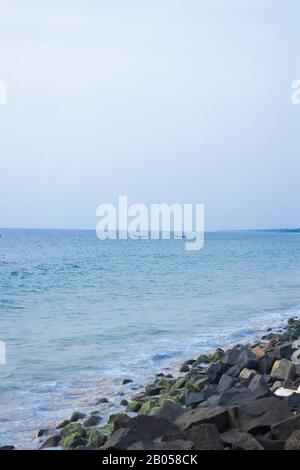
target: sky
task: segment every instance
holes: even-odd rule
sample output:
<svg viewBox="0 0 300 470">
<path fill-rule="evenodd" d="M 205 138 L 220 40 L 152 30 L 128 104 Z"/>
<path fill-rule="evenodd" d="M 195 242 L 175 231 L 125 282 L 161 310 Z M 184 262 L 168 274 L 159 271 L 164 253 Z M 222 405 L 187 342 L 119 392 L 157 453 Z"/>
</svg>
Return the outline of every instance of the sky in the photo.
<svg viewBox="0 0 300 470">
<path fill-rule="evenodd" d="M 206 230 L 227 229 L 299 227 L 300 126 L 300 107 L 291 103 L 291 83 L 300 77 L 300 59 L 299 0 L 87 0 L 0 0 L 0 79 L 6 82 L 7 103 L 0 106 L 0 227 L 55 228 L 96 228 L 96 207 L 102 203 L 116 203 L 119 195 L 127 195 L 131 203 L 205 203 Z"/>
</svg>

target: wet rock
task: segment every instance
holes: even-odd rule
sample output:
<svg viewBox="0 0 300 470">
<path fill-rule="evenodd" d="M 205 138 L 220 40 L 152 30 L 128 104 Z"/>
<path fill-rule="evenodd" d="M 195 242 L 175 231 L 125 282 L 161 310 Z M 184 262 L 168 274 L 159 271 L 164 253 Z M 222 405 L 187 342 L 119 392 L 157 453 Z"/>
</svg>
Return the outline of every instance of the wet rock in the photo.
<svg viewBox="0 0 300 470">
<path fill-rule="evenodd" d="M 102 419 L 101 417 L 96 415 L 93 415 L 88 418 L 88 419 L 84 421 L 83 426 L 86 427 L 90 427 L 98 425 L 101 421 Z"/>
<path fill-rule="evenodd" d="M 130 383 L 133 383 L 133 380 L 131 379 L 125 379 L 122 381 L 122 385 L 126 385 Z"/>
<path fill-rule="evenodd" d="M 186 431 L 194 426 L 205 424 L 215 424 L 219 432 L 224 432 L 228 429 L 229 425 L 229 419 L 228 414 L 226 409 L 218 406 L 214 407 L 204 408 L 199 407 L 192 411 L 189 411 L 180 416 L 175 422 L 178 427 L 184 431 Z"/>
<path fill-rule="evenodd" d="M 160 386 L 156 384 L 150 384 L 145 387 L 146 394 L 149 396 L 156 396 L 160 394 L 165 388 L 165 387 Z"/>
<path fill-rule="evenodd" d="M 293 432 L 286 442 L 285 449 L 286 450 L 300 450 L 300 430 L 298 430 Z"/>
<path fill-rule="evenodd" d="M 230 420 L 231 424 L 242 431 L 256 435 L 259 434 L 264 434 L 268 432 L 272 425 L 288 418 L 292 415 L 285 404 L 276 398 L 271 397 L 261 399 L 246 403 L 242 405 L 234 407 L 229 410 Z"/>
<path fill-rule="evenodd" d="M 264 450 L 264 449 L 260 443 L 250 434 L 246 433 L 240 433 L 239 435 L 234 442 L 232 448 L 234 450 Z"/>
<path fill-rule="evenodd" d="M 208 364 L 212 361 L 211 360 L 210 356 L 203 354 L 204 355 L 200 355 L 197 359 L 197 362 L 201 364 Z"/>
<path fill-rule="evenodd" d="M 78 411 L 74 411 L 70 419 L 70 422 L 76 422 L 86 417 L 86 415 L 85 414 Z"/>
<path fill-rule="evenodd" d="M 219 361 L 224 358 L 225 354 L 225 353 L 222 349 L 218 348 L 211 357 L 211 362 L 215 362 Z"/>
<path fill-rule="evenodd" d="M 127 407 L 129 403 L 126 399 L 123 399 L 122 401 L 121 399 L 120 406 L 124 406 Z"/>
<path fill-rule="evenodd" d="M 103 433 L 101 429 L 94 429 L 92 430 L 91 430 L 88 436 L 88 439 L 87 444 L 90 449 L 98 449 L 105 444 L 106 441 L 108 437 L 105 433 Z"/>
<path fill-rule="evenodd" d="M 134 400 L 132 400 L 129 404 L 126 409 L 127 412 L 136 412 L 136 413 L 141 409 L 142 405 L 142 403 L 138 401 Z"/>
<path fill-rule="evenodd" d="M 138 413 L 141 415 L 149 415 L 151 411 L 159 406 L 159 404 L 158 400 L 148 400 L 144 403 L 143 404 Z"/>
<path fill-rule="evenodd" d="M 288 417 L 290 418 L 280 421 L 279 420 L 271 426 L 271 431 L 274 438 L 274 439 L 281 440 L 285 440 L 289 438 L 293 432 L 300 429 L 300 415 L 295 415 L 297 416 Z"/>
<path fill-rule="evenodd" d="M 44 442 L 40 448 L 41 449 L 49 448 L 53 448 L 57 447 L 60 443 L 61 439 L 59 435 L 54 435 L 52 436 L 51 436 Z"/>
<path fill-rule="evenodd" d="M 101 398 L 97 403 L 98 404 L 104 404 L 109 403 L 109 400 L 105 397 Z"/>
<path fill-rule="evenodd" d="M 214 424 L 202 424 L 200 425 L 194 426 L 186 433 L 187 439 L 195 443 L 194 450 L 224 450 L 224 446 L 217 428 Z"/>
<path fill-rule="evenodd" d="M 64 420 L 55 428 L 57 429 L 61 429 L 65 427 L 66 426 L 72 422 L 69 420 Z"/>
<path fill-rule="evenodd" d="M 38 431 L 37 436 L 38 438 L 41 437 L 48 435 L 50 431 L 48 430 L 50 429 L 42 429 Z"/>
<path fill-rule="evenodd" d="M 185 364 L 180 368 L 180 372 L 182 373 L 189 372 L 190 368 L 189 365 Z"/>
<path fill-rule="evenodd" d="M 0 446 L 0 451 L 10 451 L 15 450 L 15 446 L 11 445 L 6 445 L 4 446 Z"/>
<path fill-rule="evenodd" d="M 291 361 L 284 359 L 280 360 L 277 360 L 274 364 L 271 373 L 271 377 L 281 380 L 292 380 L 295 378 L 296 372 L 295 366 Z"/>
</svg>

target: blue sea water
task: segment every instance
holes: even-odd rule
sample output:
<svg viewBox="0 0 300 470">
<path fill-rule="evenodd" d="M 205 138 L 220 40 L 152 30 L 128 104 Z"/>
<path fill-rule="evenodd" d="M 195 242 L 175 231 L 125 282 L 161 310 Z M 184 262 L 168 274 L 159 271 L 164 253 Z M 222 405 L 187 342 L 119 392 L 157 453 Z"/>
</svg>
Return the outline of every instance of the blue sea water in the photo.
<svg viewBox="0 0 300 470">
<path fill-rule="evenodd" d="M 170 370 L 182 358 L 197 356 L 200 352 L 259 337 L 269 327 L 277 327 L 290 316 L 298 313 L 300 304 L 300 234 L 261 232 L 220 232 L 207 234 L 204 249 L 198 252 L 184 251 L 184 240 L 99 241 L 93 231 L 33 230 L 2 230 L 0 245 L 0 340 L 5 341 L 7 349 L 7 366 L 0 366 L 0 445 L 15 443 L 19 448 L 33 448 L 39 444 L 34 438 L 38 429 L 56 425 L 60 420 L 68 418 L 74 409 L 85 410 L 98 410 L 102 416 L 118 408 L 123 393 L 128 396 L 161 369 Z M 110 404 L 96 405 L 97 400 L 104 396 L 109 397 Z M 125 387 L 120 385 L 123 378 L 133 378 L 133 383 Z"/>
</svg>

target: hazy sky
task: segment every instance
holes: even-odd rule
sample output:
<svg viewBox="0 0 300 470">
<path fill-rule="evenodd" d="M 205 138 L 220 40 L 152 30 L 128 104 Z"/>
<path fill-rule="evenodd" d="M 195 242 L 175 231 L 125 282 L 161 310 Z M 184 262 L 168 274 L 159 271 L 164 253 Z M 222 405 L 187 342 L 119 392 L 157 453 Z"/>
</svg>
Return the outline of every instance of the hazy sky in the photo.
<svg viewBox="0 0 300 470">
<path fill-rule="evenodd" d="M 300 226 L 299 208 L 300 146 L 300 106 L 291 105 L 291 82 L 300 78 L 300 0 L 140 0 L 0 0 L 0 78 L 7 83 L 8 103 L 0 108 L 0 227 L 41 227 L 94 228 L 96 224 L 95 210 L 99 203 L 117 201 L 118 195 L 128 195 L 130 202 L 200 202 L 206 204 L 206 225 L 208 229 Z"/>
</svg>

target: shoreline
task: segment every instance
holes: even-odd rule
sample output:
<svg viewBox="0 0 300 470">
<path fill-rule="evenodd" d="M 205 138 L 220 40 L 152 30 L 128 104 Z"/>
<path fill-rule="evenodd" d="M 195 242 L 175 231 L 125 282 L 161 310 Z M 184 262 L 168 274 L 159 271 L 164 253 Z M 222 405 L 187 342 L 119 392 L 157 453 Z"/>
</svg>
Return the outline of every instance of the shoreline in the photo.
<svg viewBox="0 0 300 470">
<path fill-rule="evenodd" d="M 212 449 L 249 447 L 265 449 L 276 446 L 282 448 L 291 445 L 288 441 L 291 436 L 286 436 L 286 439 L 274 439 L 273 426 L 286 419 L 295 420 L 295 431 L 299 430 L 299 444 L 300 442 L 300 364 L 294 364 L 297 341 L 300 336 L 300 321 L 298 315 L 289 319 L 286 329 L 279 325 L 253 344 L 236 345 L 225 351 L 218 348 L 214 354 L 202 354 L 196 359 L 185 360 L 177 374 L 162 372 L 157 374 L 153 383 L 136 390 L 135 395 L 120 397 L 124 411 L 120 413 L 111 412 L 105 425 L 99 412 L 92 410 L 88 416 L 76 410 L 69 419 L 57 424 L 56 429 L 44 429 L 37 432 L 38 449 L 130 449 L 162 449 L 166 450 L 181 449 Z M 247 418 L 241 429 L 232 414 L 241 413 L 242 407 L 263 405 L 262 416 L 272 414 L 272 409 L 278 408 L 276 417 L 269 417 L 260 433 L 247 428 Z M 158 434 L 162 424 L 167 424 L 165 432 L 172 430 L 177 439 Z M 139 430 L 140 442 L 134 442 L 128 438 L 136 433 L 136 425 Z M 0 447 L 9 450 L 14 448 L 13 444 Z M 134 383 L 131 379 L 126 379 L 122 385 Z M 99 404 L 108 402 L 107 398 L 99 399 Z M 149 426 L 154 428 L 149 437 Z M 199 415 L 195 423 L 193 415 Z M 217 423 L 223 421 L 222 427 Z M 172 372 L 176 369 L 175 363 Z M 196 426 L 199 432 L 195 433 Z"/>
</svg>

